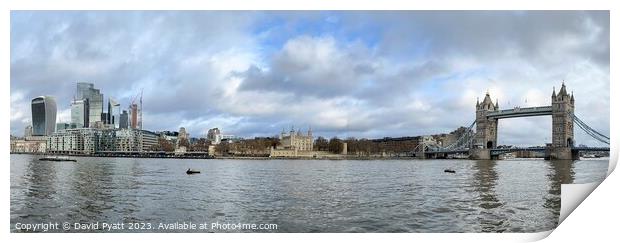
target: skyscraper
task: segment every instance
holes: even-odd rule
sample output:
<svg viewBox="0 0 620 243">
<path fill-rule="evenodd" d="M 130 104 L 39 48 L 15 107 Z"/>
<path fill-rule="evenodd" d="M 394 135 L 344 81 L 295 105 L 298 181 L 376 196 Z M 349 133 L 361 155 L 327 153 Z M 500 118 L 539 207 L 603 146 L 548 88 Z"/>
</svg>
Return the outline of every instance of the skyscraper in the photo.
<svg viewBox="0 0 620 243">
<path fill-rule="evenodd" d="M 108 101 L 107 120 L 107 124 L 113 125 L 110 127 L 113 127 L 118 128 L 120 112 L 120 104 L 110 97 Z M 115 112 L 115 108 L 117 108 L 116 110 Z"/>
<path fill-rule="evenodd" d="M 71 106 L 71 123 L 76 125 L 75 126 L 79 128 L 88 127 L 89 121 L 89 111 L 88 101 L 86 100 L 80 99 L 82 100 L 76 100 L 72 101 Z"/>
<path fill-rule="evenodd" d="M 124 129 L 128 128 L 129 126 L 128 114 L 126 110 L 123 110 L 121 114 L 120 113 L 119 128 Z"/>
<path fill-rule="evenodd" d="M 32 128 L 33 126 L 32 135 L 35 136 L 44 136 L 51 135 L 55 131 L 56 119 L 57 108 L 55 98 L 50 96 L 40 96 L 33 99 L 31 103 L 32 119 Z"/>
<path fill-rule="evenodd" d="M 102 124 L 107 125 L 109 124 L 109 114 L 107 112 L 103 112 L 102 114 L 101 112 L 101 118 Z"/>
<path fill-rule="evenodd" d="M 101 94 L 99 89 L 94 89 L 94 84 L 90 83 L 78 82 L 77 84 L 76 99 L 80 100 L 86 100 L 88 104 L 89 108 L 89 128 L 91 123 L 92 124 L 98 121 L 102 121 L 103 105 L 103 94 Z"/>
<path fill-rule="evenodd" d="M 131 120 L 130 126 L 135 129 L 138 128 L 138 108 L 137 104 L 132 104 L 130 105 L 131 111 L 130 109 L 131 118 L 130 122 Z"/>
<path fill-rule="evenodd" d="M 79 99 L 90 96 L 91 89 L 94 89 L 94 84 L 90 83 L 80 82 L 77 83 L 76 97 Z"/>
</svg>

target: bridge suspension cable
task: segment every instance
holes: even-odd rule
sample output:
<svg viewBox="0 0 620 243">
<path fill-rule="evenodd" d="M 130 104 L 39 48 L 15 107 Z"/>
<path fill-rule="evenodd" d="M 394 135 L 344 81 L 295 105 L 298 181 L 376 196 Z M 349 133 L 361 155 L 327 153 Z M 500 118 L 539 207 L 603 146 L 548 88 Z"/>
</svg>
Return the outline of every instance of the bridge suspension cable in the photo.
<svg viewBox="0 0 620 243">
<path fill-rule="evenodd" d="M 442 147 L 438 146 L 434 146 L 431 150 L 438 151 L 452 151 L 459 150 L 467 148 L 470 148 L 474 138 L 475 133 L 474 133 L 473 129 L 477 121 L 473 121 L 469 127 L 467 127 L 465 131 L 454 142 L 448 145 Z"/>
<path fill-rule="evenodd" d="M 574 114 L 572 114 L 573 121 L 585 132 L 593 138 L 599 141 L 608 145 L 610 144 L 610 138 L 602 134 L 594 129 L 590 127 L 584 122 L 580 119 Z"/>
<path fill-rule="evenodd" d="M 446 150 L 454 150 L 461 149 L 465 147 L 471 147 L 469 146 L 473 140 L 474 136 L 473 128 L 475 125 L 476 121 L 473 121 L 470 126 L 466 129 L 464 133 L 462 133 L 460 137 L 453 143 L 439 149 Z"/>
</svg>

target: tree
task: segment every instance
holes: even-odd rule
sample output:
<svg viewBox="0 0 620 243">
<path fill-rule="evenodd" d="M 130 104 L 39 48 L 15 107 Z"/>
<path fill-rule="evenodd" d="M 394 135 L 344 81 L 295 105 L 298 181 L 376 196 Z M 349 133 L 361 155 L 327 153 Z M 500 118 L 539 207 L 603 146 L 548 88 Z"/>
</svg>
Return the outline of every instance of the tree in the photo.
<svg viewBox="0 0 620 243">
<path fill-rule="evenodd" d="M 230 150 L 229 143 L 227 142 L 223 142 L 215 146 L 215 152 L 218 154 L 224 155 L 228 155 Z"/>
<path fill-rule="evenodd" d="M 279 145 L 279 139 L 271 137 L 256 137 L 252 139 L 247 139 L 230 144 L 229 152 L 239 155 L 264 156 L 269 156 L 270 148 Z"/>
<path fill-rule="evenodd" d="M 334 137 L 330 139 L 328 144 L 328 148 L 330 152 L 338 154 L 342 152 L 343 150 L 343 142 L 338 138 L 336 137 Z"/>
<path fill-rule="evenodd" d="M 319 136 L 315 141 L 314 146 L 314 150 L 321 151 L 328 151 L 329 147 L 328 140 L 321 136 Z"/>
<path fill-rule="evenodd" d="M 195 143 L 191 145 L 191 150 L 194 151 L 199 151 L 204 152 L 208 151 L 208 150 L 210 143 L 206 138 L 201 138 Z"/>
<path fill-rule="evenodd" d="M 189 149 L 190 145 L 189 141 L 187 140 L 189 139 L 184 138 L 180 138 L 182 139 L 179 139 L 178 143 L 178 147 L 184 146 L 185 147 Z"/>
<path fill-rule="evenodd" d="M 175 149 L 175 148 L 174 144 L 167 140 L 163 138 L 159 138 L 158 140 L 158 144 L 157 148 L 161 151 L 169 152 L 173 152 Z"/>
</svg>

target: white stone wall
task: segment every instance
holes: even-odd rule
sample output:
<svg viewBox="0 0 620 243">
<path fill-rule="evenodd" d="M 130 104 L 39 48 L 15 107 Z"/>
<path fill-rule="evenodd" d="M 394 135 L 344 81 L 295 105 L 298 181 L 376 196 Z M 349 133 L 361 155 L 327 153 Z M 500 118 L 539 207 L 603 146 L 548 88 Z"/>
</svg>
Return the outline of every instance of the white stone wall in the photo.
<svg viewBox="0 0 620 243">
<path fill-rule="evenodd" d="M 313 149 L 313 143 L 314 141 L 312 136 L 307 136 L 296 134 L 292 132 L 288 135 L 281 135 L 280 141 L 281 145 L 282 148 L 287 149 L 295 149 L 295 148 L 300 151 L 312 151 Z"/>
</svg>

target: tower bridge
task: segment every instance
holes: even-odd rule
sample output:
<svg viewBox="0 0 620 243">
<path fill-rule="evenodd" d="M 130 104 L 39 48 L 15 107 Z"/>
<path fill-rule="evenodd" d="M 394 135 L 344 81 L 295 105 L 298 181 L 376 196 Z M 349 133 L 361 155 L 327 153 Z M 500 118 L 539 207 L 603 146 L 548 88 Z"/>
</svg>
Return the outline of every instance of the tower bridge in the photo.
<svg viewBox="0 0 620 243">
<path fill-rule="evenodd" d="M 488 92 L 482 102 L 476 101 L 476 119 L 454 143 L 441 147 L 434 145 L 427 145 L 423 144 L 413 150 L 423 157 L 441 157 L 450 154 L 466 154 L 472 159 L 492 159 L 503 153 L 518 151 L 538 151 L 545 152 L 545 158 L 552 159 L 579 159 L 579 151 L 609 151 L 609 147 L 574 147 L 574 128 L 575 124 L 586 133 L 598 141 L 609 145 L 610 138 L 593 129 L 575 115 L 575 99 L 572 93 L 568 94 L 565 84 L 563 82 L 561 88 L 557 95 L 554 87 L 551 97 L 551 106 L 528 107 L 524 108 L 518 107 L 511 109 L 500 110 L 498 100 L 494 104 Z M 552 142 L 543 147 L 523 148 L 516 147 L 502 148 L 497 148 L 498 122 L 503 119 L 532 116 L 552 116 Z"/>
</svg>

